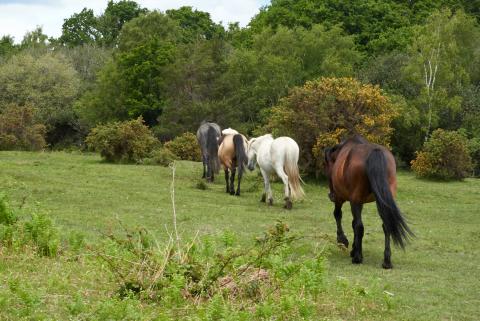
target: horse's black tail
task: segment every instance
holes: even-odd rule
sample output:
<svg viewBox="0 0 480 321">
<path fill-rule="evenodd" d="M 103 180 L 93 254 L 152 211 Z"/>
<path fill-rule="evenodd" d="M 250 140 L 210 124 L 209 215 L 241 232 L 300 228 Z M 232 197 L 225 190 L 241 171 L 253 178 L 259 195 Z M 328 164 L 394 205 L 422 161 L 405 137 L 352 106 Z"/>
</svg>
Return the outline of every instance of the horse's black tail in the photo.
<svg viewBox="0 0 480 321">
<path fill-rule="evenodd" d="M 207 142 L 208 164 L 210 169 L 212 173 L 218 173 L 219 171 L 220 165 L 218 157 L 218 134 L 214 127 L 210 126 L 209 127 L 207 133 Z"/>
<path fill-rule="evenodd" d="M 372 191 L 375 196 L 378 211 L 387 232 L 391 234 L 394 244 L 403 248 L 409 237 L 414 235 L 407 225 L 405 218 L 402 215 L 396 204 L 390 189 L 387 177 L 387 161 L 382 149 L 375 148 L 369 155 L 366 162 L 366 169 L 367 175 Z"/>
<path fill-rule="evenodd" d="M 235 134 L 233 138 L 234 145 L 235 151 L 235 156 L 238 168 L 238 175 L 241 177 L 242 172 L 243 173 L 248 162 L 248 158 L 245 149 L 243 136 L 239 134 Z"/>
</svg>

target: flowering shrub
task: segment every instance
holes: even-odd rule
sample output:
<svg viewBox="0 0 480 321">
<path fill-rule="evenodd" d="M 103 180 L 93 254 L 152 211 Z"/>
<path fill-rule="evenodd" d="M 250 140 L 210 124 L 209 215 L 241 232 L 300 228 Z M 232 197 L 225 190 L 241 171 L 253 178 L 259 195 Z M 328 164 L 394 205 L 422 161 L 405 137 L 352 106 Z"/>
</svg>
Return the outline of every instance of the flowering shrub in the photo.
<svg viewBox="0 0 480 321">
<path fill-rule="evenodd" d="M 391 122 L 397 114 L 395 107 L 386 96 L 382 94 L 379 86 L 365 85 L 352 78 L 321 78 L 313 81 L 309 81 L 302 87 L 295 87 L 288 96 L 280 101 L 279 105 L 272 109 L 269 121 L 265 129 L 277 136 L 282 135 L 289 136 L 296 140 L 300 147 L 301 155 L 301 164 L 304 170 L 314 174 L 323 162 L 323 148 L 339 143 L 343 139 L 354 134 L 360 134 L 370 141 L 388 146 L 392 130 L 390 126 Z"/>
</svg>

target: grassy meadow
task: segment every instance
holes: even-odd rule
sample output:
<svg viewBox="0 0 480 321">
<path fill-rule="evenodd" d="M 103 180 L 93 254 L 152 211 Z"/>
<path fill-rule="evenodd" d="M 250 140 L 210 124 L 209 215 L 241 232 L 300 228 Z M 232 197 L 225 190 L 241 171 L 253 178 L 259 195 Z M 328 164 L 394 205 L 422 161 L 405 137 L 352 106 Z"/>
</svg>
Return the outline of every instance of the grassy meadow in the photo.
<svg viewBox="0 0 480 321">
<path fill-rule="evenodd" d="M 436 182 L 420 180 L 407 171 L 398 173 L 398 204 L 407 217 L 416 236 L 404 252 L 393 247 L 392 259 L 394 270 L 381 269 L 384 240 L 380 221 L 373 203 L 364 208 L 364 264 L 352 265 L 348 253 L 335 245 L 335 221 L 332 214 L 333 207 L 328 199 L 326 184 L 310 182 L 305 186 L 307 199 L 295 204 L 292 211 L 284 211 L 280 183 L 274 183 L 275 204 L 271 207 L 259 202 L 263 183 L 257 172 L 248 173 L 243 181 L 241 198 L 225 194 L 222 174 L 206 190 L 198 189 L 202 168 L 198 162 L 177 162 L 175 182 L 175 197 L 178 229 L 181 236 L 191 238 L 198 232 L 200 238 L 229 231 L 234 232 L 239 243 L 246 245 L 278 220 L 287 223 L 293 233 L 302 237 L 299 242 L 296 255 L 309 257 L 324 250 L 327 260 L 326 277 L 327 291 L 321 296 L 323 309 L 315 320 L 477 320 L 480 310 L 480 217 L 479 213 L 480 179 L 467 179 L 462 182 Z M 13 209 L 23 217 L 35 212 L 47 213 L 59 228 L 63 240 L 81 232 L 88 244 L 100 243 L 103 235 L 121 231 L 120 221 L 125 227 L 144 226 L 155 235 L 159 242 L 167 239 L 172 230 L 171 169 L 157 166 L 127 165 L 114 165 L 101 162 L 99 155 L 57 153 L 0 152 L 0 180 L 3 194 L 7 195 Z M 33 319 L 154 319 L 161 306 L 126 300 L 120 302 L 113 298 L 114 285 L 106 268 L 87 251 L 74 255 L 60 255 L 54 258 L 39 257 L 26 251 L 16 253 L 0 247 L 0 320 Z M 349 241 L 353 241 L 350 210 L 347 203 L 344 208 L 344 228 Z M 135 311 L 142 311 L 141 317 L 136 316 Z"/>
</svg>

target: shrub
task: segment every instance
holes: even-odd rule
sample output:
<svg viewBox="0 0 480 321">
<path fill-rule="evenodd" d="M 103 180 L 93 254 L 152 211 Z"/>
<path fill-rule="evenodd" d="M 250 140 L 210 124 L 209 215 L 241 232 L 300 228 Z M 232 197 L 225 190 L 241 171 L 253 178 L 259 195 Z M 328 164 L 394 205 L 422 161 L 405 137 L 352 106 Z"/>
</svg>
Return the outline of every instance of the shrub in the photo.
<svg viewBox="0 0 480 321">
<path fill-rule="evenodd" d="M 173 152 L 166 148 L 157 148 L 152 152 L 150 156 L 143 161 L 143 164 L 150 165 L 156 165 L 167 166 L 175 160 L 177 159 L 177 157 Z"/>
<path fill-rule="evenodd" d="M 468 142 L 468 148 L 472 159 L 473 169 L 473 176 L 476 176 L 475 177 L 480 175 L 480 138 L 475 137 L 475 138 L 470 139 Z"/>
<path fill-rule="evenodd" d="M 182 160 L 199 161 L 201 160 L 201 154 L 196 137 L 193 133 L 187 132 L 177 137 L 173 140 L 165 143 L 165 147 L 171 151 L 176 155 Z"/>
<path fill-rule="evenodd" d="M 124 163 L 133 162 L 138 162 L 147 157 L 148 157 L 158 142 L 149 129 L 144 123 L 141 117 L 137 119 L 123 122 L 116 122 L 104 125 L 99 125 L 92 130 L 86 139 L 87 145 L 92 149 L 100 153 L 103 158 L 108 162 Z"/>
<path fill-rule="evenodd" d="M 0 115 L 0 150 L 40 150 L 44 148 L 46 144 L 45 138 L 46 128 L 43 124 L 37 123 L 34 119 L 34 110 L 30 107 L 22 107 L 15 105 L 8 105 Z"/>
<path fill-rule="evenodd" d="M 468 148 L 468 142 L 466 137 L 455 131 L 447 131 L 440 129 L 436 129 L 432 134 L 428 141 L 424 145 L 422 151 L 418 152 L 416 158 L 411 162 L 413 171 L 420 177 L 443 179 L 462 179 L 468 176 L 472 170 L 472 163 Z"/>
<path fill-rule="evenodd" d="M 272 108 L 269 121 L 264 130 L 270 131 L 276 136 L 286 135 L 296 140 L 300 147 L 300 160 L 302 168 L 310 174 L 318 174 L 323 162 L 323 148 L 336 144 L 345 138 L 354 134 L 361 134 L 370 141 L 388 146 L 392 129 L 390 125 L 397 113 L 395 106 L 381 91 L 378 86 L 366 85 L 352 78 L 322 78 L 314 81 L 309 81 L 302 87 L 295 87 L 287 97 L 283 98 L 277 106 Z"/>
</svg>

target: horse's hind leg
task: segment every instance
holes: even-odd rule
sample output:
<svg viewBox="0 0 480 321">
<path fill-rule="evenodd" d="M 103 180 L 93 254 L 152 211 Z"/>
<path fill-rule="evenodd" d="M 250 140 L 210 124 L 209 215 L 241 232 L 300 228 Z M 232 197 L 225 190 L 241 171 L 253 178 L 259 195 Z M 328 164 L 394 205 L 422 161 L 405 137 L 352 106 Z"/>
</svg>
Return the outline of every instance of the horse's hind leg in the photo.
<svg viewBox="0 0 480 321">
<path fill-rule="evenodd" d="M 348 248 L 349 243 L 347 238 L 344 233 L 342 226 L 342 207 L 343 203 L 335 203 L 334 216 L 336 221 L 337 229 L 337 243 L 341 243 L 342 244 L 346 247 Z"/>
<path fill-rule="evenodd" d="M 207 176 L 207 166 L 208 162 L 207 157 L 206 155 L 202 155 L 203 169 L 203 174 L 202 178 L 206 178 Z"/>
<path fill-rule="evenodd" d="M 362 222 L 361 213 L 363 208 L 363 204 L 350 203 L 351 205 L 351 209 L 353 217 L 352 226 L 354 233 L 354 240 L 351 253 L 350 254 L 352 258 L 352 263 L 357 264 L 362 263 L 363 259 L 362 248 L 362 241 L 364 233 L 364 227 Z"/>
<path fill-rule="evenodd" d="M 236 168 L 234 167 L 231 168 L 230 183 L 230 191 L 229 189 L 230 195 L 234 195 L 235 194 L 234 179 L 235 181 Z"/>
<path fill-rule="evenodd" d="M 284 171 L 283 166 L 277 165 L 275 168 L 277 175 L 282 179 L 284 186 L 284 196 L 285 203 L 284 208 L 288 209 L 292 209 L 291 193 L 289 183 L 289 179 L 285 172 Z"/>
<path fill-rule="evenodd" d="M 243 175 L 243 171 L 242 168 L 239 168 L 238 174 L 237 177 L 237 189 L 235 194 L 236 196 L 240 196 L 240 190 L 241 180 Z"/>
<path fill-rule="evenodd" d="M 229 184 L 229 172 L 228 168 L 225 168 L 224 170 L 225 174 L 226 188 L 226 193 L 230 193 Z"/>
<path fill-rule="evenodd" d="M 266 202 L 267 198 L 268 200 L 268 204 L 271 205 L 273 204 L 273 197 L 270 184 L 269 177 L 268 173 L 265 170 L 261 169 L 260 168 L 264 181 L 264 192 L 262 195 L 261 202 Z"/>
<path fill-rule="evenodd" d="M 387 231 L 384 224 L 382 224 L 385 236 L 385 241 L 384 260 L 382 266 L 385 269 L 391 269 L 393 266 L 391 262 L 391 258 L 390 239 L 390 233 L 388 232 Z"/>
</svg>

